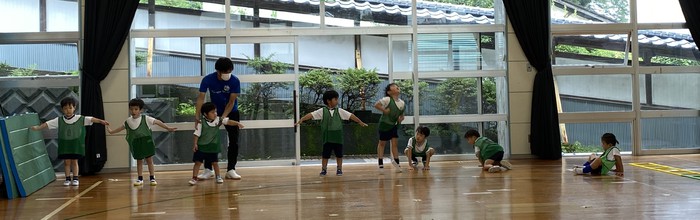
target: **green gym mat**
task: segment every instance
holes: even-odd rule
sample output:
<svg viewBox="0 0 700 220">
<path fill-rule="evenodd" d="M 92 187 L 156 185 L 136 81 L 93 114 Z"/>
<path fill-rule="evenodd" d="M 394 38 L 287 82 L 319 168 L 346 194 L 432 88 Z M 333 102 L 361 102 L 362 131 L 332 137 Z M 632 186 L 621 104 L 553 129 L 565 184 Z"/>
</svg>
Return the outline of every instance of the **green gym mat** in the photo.
<svg viewBox="0 0 700 220">
<path fill-rule="evenodd" d="M 6 151 L 5 145 L 6 141 L 5 123 L 4 122 L 5 118 L 0 118 L 0 126 L 2 135 L 0 135 L 0 166 L 2 177 L 2 184 L 5 189 L 5 193 L 8 199 L 12 199 L 18 197 L 19 195 L 18 189 L 15 180 L 13 173 L 10 168 L 10 164 L 9 155 Z"/>
<path fill-rule="evenodd" d="M 14 177 L 20 196 L 25 197 L 37 191 L 57 179 L 51 162 L 47 152 L 42 133 L 41 131 L 34 131 L 28 128 L 34 125 L 39 125 L 40 121 L 37 114 L 23 114 L 25 115 L 12 116 L 5 119 L 1 123 L 4 139 L 5 150 L 8 154 L 9 163 L 9 167 Z"/>
</svg>

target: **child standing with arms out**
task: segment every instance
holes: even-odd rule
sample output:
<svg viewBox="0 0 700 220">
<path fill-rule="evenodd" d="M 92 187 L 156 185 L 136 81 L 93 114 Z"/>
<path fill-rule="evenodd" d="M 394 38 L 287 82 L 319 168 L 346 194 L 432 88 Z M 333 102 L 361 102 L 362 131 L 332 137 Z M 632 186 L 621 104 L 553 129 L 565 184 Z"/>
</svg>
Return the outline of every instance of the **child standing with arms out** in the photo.
<svg viewBox="0 0 700 220">
<path fill-rule="evenodd" d="M 152 138 L 152 133 L 151 129 L 152 125 L 157 125 L 170 132 L 174 131 L 177 129 L 168 126 L 161 121 L 149 116 L 141 115 L 142 111 L 145 105 L 144 101 L 140 99 L 133 99 L 128 102 L 129 108 L 129 112 L 131 116 L 127 118 L 123 125 L 113 130 L 109 127 L 106 128 L 110 134 L 114 134 L 126 129 L 127 130 L 126 139 L 131 151 L 133 157 L 137 162 L 138 179 L 134 182 L 133 186 L 139 186 L 143 185 L 143 160 L 147 162 L 150 178 L 150 186 L 156 186 L 157 184 L 154 174 L 154 165 L 152 156 L 155 155 L 155 145 Z"/>
<path fill-rule="evenodd" d="M 226 118 L 221 118 L 217 116 L 217 108 L 215 104 L 211 102 L 208 102 L 203 104 L 200 111 L 204 117 L 198 125 L 194 133 L 193 160 L 194 164 L 192 178 L 189 182 L 190 185 L 195 185 L 198 180 L 197 174 L 203 162 L 211 162 L 213 168 L 215 173 L 216 183 L 223 183 L 218 164 L 218 155 L 221 151 L 220 134 L 219 128 L 223 125 L 232 126 L 236 126 L 241 130 L 244 126 L 237 121 Z"/>
<path fill-rule="evenodd" d="M 619 149 L 615 146 L 619 143 L 614 134 L 610 133 L 605 133 L 601 138 L 601 144 L 605 152 L 600 156 L 602 157 L 597 157 L 593 154 L 589 156 L 589 160 L 582 166 L 578 166 L 574 167 L 574 172 L 577 174 L 581 174 L 606 175 L 610 171 L 615 171 L 617 176 L 624 176 L 624 169 Z M 613 169 L 614 166 L 617 169 Z"/>
<path fill-rule="evenodd" d="M 30 127 L 33 130 L 39 130 L 47 128 L 58 130 L 58 159 L 64 159 L 65 179 L 63 186 L 73 185 L 74 186 L 79 186 L 79 171 L 78 160 L 85 156 L 85 139 L 86 131 L 85 126 L 89 126 L 96 122 L 105 125 L 110 125 L 107 121 L 94 117 L 78 115 L 74 114 L 77 106 L 77 101 L 69 97 L 63 99 L 60 103 L 64 116 L 53 119 L 39 125 Z M 71 181 L 71 170 L 73 175 Z"/>
<path fill-rule="evenodd" d="M 296 126 L 309 119 L 317 120 L 321 120 L 321 128 L 323 135 L 322 170 L 319 175 L 324 177 L 327 173 L 327 166 L 331 153 L 331 149 L 335 153 L 336 157 L 337 167 L 336 176 L 342 176 L 343 138 L 343 129 L 342 120 L 352 120 L 364 127 L 368 126 L 354 115 L 343 109 L 337 107 L 339 95 L 336 91 L 331 90 L 325 92 L 323 95 L 323 101 L 327 106 L 310 113 L 302 117 L 295 125 Z"/>
<path fill-rule="evenodd" d="M 396 169 L 396 172 L 401 172 L 398 155 L 398 126 L 404 119 L 404 113 L 405 105 L 404 101 L 399 98 L 400 90 L 397 84 L 391 83 L 385 87 L 385 97 L 379 100 L 375 104 L 375 108 L 383 113 L 380 119 L 378 131 L 379 131 L 379 142 L 377 147 L 378 159 L 378 163 L 380 171 L 384 168 L 383 164 L 384 150 L 387 141 L 391 140 L 391 153 L 393 157 L 392 164 Z"/>
<path fill-rule="evenodd" d="M 427 144 L 426 138 L 430 135 L 430 129 L 426 127 L 420 126 L 416 130 L 415 136 L 410 138 L 408 141 L 408 145 L 404 151 L 405 155 L 413 162 L 409 162 L 409 170 L 414 170 L 417 166 L 417 157 L 422 157 L 423 170 L 430 170 L 430 158 L 435 154 L 435 150 Z"/>
<path fill-rule="evenodd" d="M 475 154 L 479 160 L 482 166 L 482 169 L 491 173 L 505 171 L 511 169 L 512 165 L 508 162 L 503 160 L 504 152 L 502 146 L 485 137 L 481 137 L 478 131 L 474 130 L 470 130 L 465 133 L 464 137 L 467 139 L 468 143 L 473 145 L 475 149 Z"/>
</svg>

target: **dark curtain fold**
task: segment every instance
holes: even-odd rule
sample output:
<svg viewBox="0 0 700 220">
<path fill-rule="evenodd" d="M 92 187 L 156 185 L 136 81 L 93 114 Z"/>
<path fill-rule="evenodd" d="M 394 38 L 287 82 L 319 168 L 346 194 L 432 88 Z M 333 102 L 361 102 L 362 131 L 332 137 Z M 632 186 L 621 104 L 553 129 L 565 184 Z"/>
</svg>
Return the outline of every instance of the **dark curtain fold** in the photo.
<svg viewBox="0 0 700 220">
<path fill-rule="evenodd" d="M 85 18 L 81 88 L 81 114 L 104 119 L 104 109 L 100 83 L 108 75 L 114 64 L 128 35 L 138 4 L 139 0 L 86 0 L 85 5 Z M 102 124 L 96 124 L 87 128 L 86 143 L 86 156 L 81 163 L 81 173 L 92 174 L 101 170 L 107 160 L 105 129 Z"/>
<path fill-rule="evenodd" d="M 504 0 L 504 5 L 508 16 L 520 45 L 529 62 L 537 71 L 534 82 L 532 98 L 531 127 L 530 135 L 531 153 L 543 159 L 561 159 L 561 144 L 558 115 L 556 104 L 555 93 L 552 70 L 549 52 L 550 38 L 550 1 L 542 0 L 533 1 L 515 0 Z"/>
<path fill-rule="evenodd" d="M 679 0 L 680 6 L 684 15 L 686 22 L 686 24 L 697 46 L 697 42 L 700 38 L 700 1 L 696 0 Z M 695 49 L 694 54 L 696 58 L 700 59 L 700 51 Z"/>
</svg>

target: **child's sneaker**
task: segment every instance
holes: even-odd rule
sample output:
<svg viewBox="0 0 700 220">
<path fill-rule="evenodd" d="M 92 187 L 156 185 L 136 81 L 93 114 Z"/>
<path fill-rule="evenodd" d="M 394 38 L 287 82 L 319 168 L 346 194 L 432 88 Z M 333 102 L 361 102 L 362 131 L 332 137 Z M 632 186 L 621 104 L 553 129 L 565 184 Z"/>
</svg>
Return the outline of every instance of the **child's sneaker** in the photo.
<svg viewBox="0 0 700 220">
<path fill-rule="evenodd" d="M 190 180 L 189 181 L 190 186 L 191 185 L 195 185 L 197 183 L 197 179 L 192 179 Z"/>
<path fill-rule="evenodd" d="M 240 180 L 241 178 L 242 177 L 238 174 L 237 173 L 234 169 L 227 171 L 226 176 L 224 177 L 231 179 Z"/>
<path fill-rule="evenodd" d="M 72 181 L 71 185 L 74 186 L 79 186 L 79 180 L 76 179 L 72 180 Z"/>
<path fill-rule="evenodd" d="M 213 170 L 209 169 L 204 169 L 204 171 L 196 177 L 199 179 L 204 180 L 211 178 L 213 178 L 215 174 L 214 174 Z"/>
<path fill-rule="evenodd" d="M 150 181 L 150 185 L 152 186 L 156 186 L 157 185 L 157 181 L 155 179 L 151 179 Z"/>
<path fill-rule="evenodd" d="M 337 176 L 342 176 L 343 174 L 342 170 L 338 169 L 336 173 Z"/>
<path fill-rule="evenodd" d="M 141 180 L 136 180 L 133 185 L 135 186 L 139 186 L 143 185 L 143 181 Z"/>
<path fill-rule="evenodd" d="M 224 182 L 223 178 L 220 177 L 222 176 L 217 176 L 216 179 L 216 183 L 219 184 L 223 183 Z"/>
<path fill-rule="evenodd" d="M 583 169 L 582 167 L 575 167 L 573 170 L 575 174 L 580 175 L 584 174 Z"/>
<path fill-rule="evenodd" d="M 416 160 L 412 160 L 412 163 L 414 167 L 417 166 L 418 163 L 417 158 Z"/>
<path fill-rule="evenodd" d="M 327 170 L 326 169 L 322 169 L 322 170 L 319 175 L 322 176 L 326 176 L 327 172 Z"/>
<path fill-rule="evenodd" d="M 65 186 L 70 186 L 71 185 L 71 181 L 69 180 L 65 180 L 63 184 Z"/>
<path fill-rule="evenodd" d="M 488 172 L 493 173 L 500 172 L 501 170 L 502 172 L 501 167 L 497 166 L 493 166 L 489 168 L 488 171 Z"/>
<path fill-rule="evenodd" d="M 510 162 L 506 161 L 502 161 L 500 162 L 501 166 L 502 167 L 508 170 L 511 170 L 512 168 L 512 164 Z"/>
</svg>

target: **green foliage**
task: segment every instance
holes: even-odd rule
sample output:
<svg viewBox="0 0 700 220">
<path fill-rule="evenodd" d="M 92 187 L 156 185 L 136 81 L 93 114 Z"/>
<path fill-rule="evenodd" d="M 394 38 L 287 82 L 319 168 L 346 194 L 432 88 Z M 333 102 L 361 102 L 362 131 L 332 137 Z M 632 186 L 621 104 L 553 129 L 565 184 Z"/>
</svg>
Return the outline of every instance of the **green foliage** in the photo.
<svg viewBox="0 0 700 220">
<path fill-rule="evenodd" d="M 476 78 L 449 78 L 438 85 L 436 89 L 438 97 L 434 97 L 440 107 L 437 113 L 445 115 L 462 114 L 465 112 L 476 112 L 477 106 L 469 103 L 469 100 L 472 100 L 476 98 Z"/>
<path fill-rule="evenodd" d="M 177 107 L 177 111 L 176 114 L 180 116 L 194 116 L 196 112 L 196 109 L 194 104 L 190 101 L 189 103 L 179 103 Z"/>
<path fill-rule="evenodd" d="M 582 46 L 562 45 L 555 46 L 555 51 L 558 52 L 575 54 L 591 56 L 609 58 L 620 59 L 624 59 L 625 53 L 620 51 L 607 50 L 601 49 L 581 47 Z M 657 64 L 679 66 L 696 66 L 700 65 L 700 62 L 696 60 L 685 59 L 672 57 L 660 56 L 653 56 L 650 63 Z M 639 62 L 643 61 L 641 57 Z"/>
<path fill-rule="evenodd" d="M 583 55 L 587 55 L 592 56 L 609 58 L 622 59 L 625 57 L 625 53 L 620 51 L 606 50 L 602 49 L 588 48 L 579 46 L 565 45 L 555 45 L 555 51 L 558 52 L 569 53 Z"/>
<path fill-rule="evenodd" d="M 325 91 L 333 89 L 333 80 L 331 76 L 331 71 L 327 69 L 314 69 L 304 74 L 300 75 L 299 80 L 301 99 L 302 107 L 302 115 L 312 111 L 316 109 L 318 105 L 323 105 L 322 95 Z"/>
<path fill-rule="evenodd" d="M 147 52 L 145 51 L 136 51 L 135 57 L 136 67 L 141 66 L 147 62 Z"/>
<path fill-rule="evenodd" d="M 483 44 L 490 44 L 494 43 L 494 36 L 485 35 L 481 35 L 480 38 L 480 43 Z"/>
<path fill-rule="evenodd" d="M 67 75 L 78 76 L 80 74 L 80 70 L 71 70 L 73 71 L 68 71 L 64 72 L 66 76 Z"/>
<path fill-rule="evenodd" d="M 364 97 L 370 97 L 378 92 L 378 86 L 381 81 L 375 69 L 369 70 L 363 68 L 359 69 L 349 68 L 340 74 L 338 78 L 339 89 L 341 90 L 340 99 L 341 106 L 340 107 L 349 111 L 355 110 L 359 109 L 361 99 L 362 99 L 361 93 L 364 93 Z"/>
<path fill-rule="evenodd" d="M 483 78 L 482 85 L 482 92 L 483 94 L 482 99 L 483 113 L 486 114 L 493 114 L 498 113 L 497 110 L 497 104 L 496 85 L 495 78 L 491 77 L 486 77 L 488 78 Z"/>
<path fill-rule="evenodd" d="M 275 97 L 275 90 L 287 88 L 287 84 L 280 82 L 267 82 L 263 83 L 251 83 L 249 87 L 243 89 L 239 104 L 239 109 L 243 114 L 252 116 L 252 119 L 269 119 L 269 114 L 271 111 L 271 102 Z M 248 66 L 254 68 L 257 74 L 283 74 L 288 70 L 289 64 L 277 61 L 273 61 L 274 54 L 267 57 L 258 57 L 252 58 L 248 57 Z M 259 118 L 260 114 L 262 114 L 263 118 Z M 286 114 L 291 118 L 291 114 Z"/>
<path fill-rule="evenodd" d="M 36 75 L 35 71 L 37 66 L 37 64 L 32 64 L 27 68 L 19 68 L 12 70 L 10 76 L 34 76 Z"/>
<path fill-rule="evenodd" d="M 662 56 L 653 56 L 651 60 L 652 63 L 664 64 L 678 66 L 699 66 L 700 62 L 696 60 L 683 59 L 679 58 L 670 57 Z"/>
<path fill-rule="evenodd" d="M 569 143 L 566 144 L 562 143 L 562 152 L 567 153 L 584 153 L 603 152 L 602 147 L 593 145 L 584 145 L 579 142 L 580 141 L 575 141 L 573 144 Z"/>
<path fill-rule="evenodd" d="M 172 7 L 190 9 L 201 10 L 202 8 L 202 2 L 193 1 L 185 0 L 155 0 L 155 5 Z M 148 4 L 148 0 L 140 0 L 139 3 L 144 4 Z"/>
<path fill-rule="evenodd" d="M 4 62 L 0 62 L 0 75 L 9 75 L 9 74 L 11 71 L 11 66 Z"/>
</svg>

